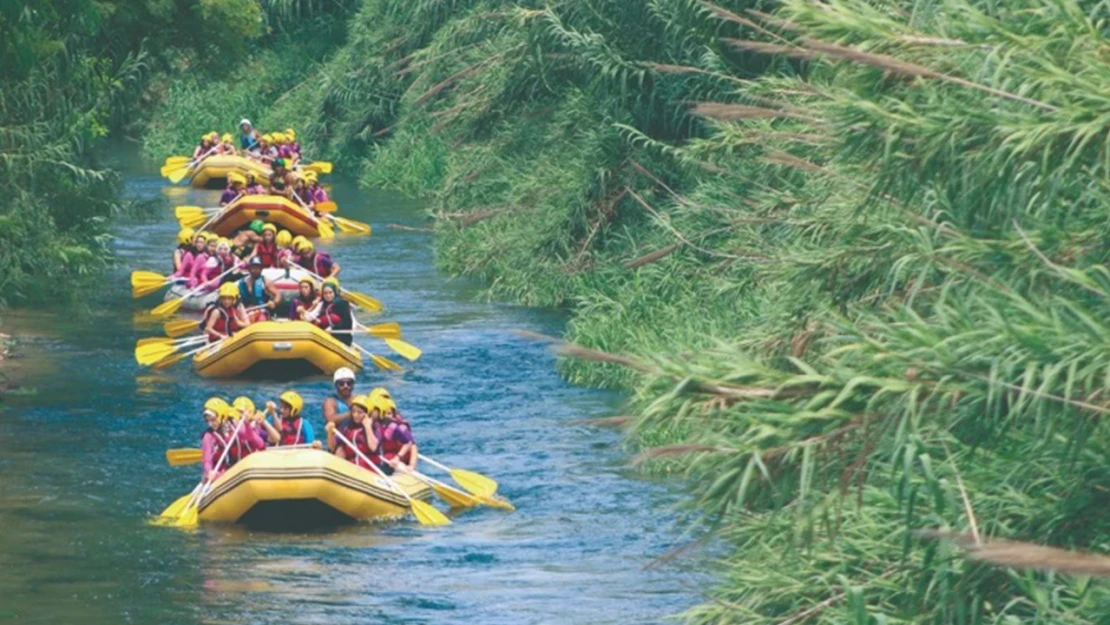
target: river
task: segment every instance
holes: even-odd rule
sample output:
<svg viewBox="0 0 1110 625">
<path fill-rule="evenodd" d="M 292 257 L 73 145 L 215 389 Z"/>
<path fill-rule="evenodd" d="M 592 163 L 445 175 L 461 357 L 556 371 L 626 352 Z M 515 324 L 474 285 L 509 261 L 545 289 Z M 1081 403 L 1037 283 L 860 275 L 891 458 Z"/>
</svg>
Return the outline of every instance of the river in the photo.
<svg viewBox="0 0 1110 625">
<path fill-rule="evenodd" d="M 343 285 L 377 296 L 389 309 L 380 319 L 400 321 L 406 338 L 426 352 L 401 375 L 368 370 L 359 375 L 359 389 L 385 384 L 415 427 L 422 451 L 449 463 L 494 476 L 519 510 L 472 509 L 458 513 L 448 528 L 424 528 L 412 521 L 357 525 L 308 534 L 259 533 L 231 526 L 204 525 L 193 531 L 151 526 L 146 522 L 200 479 L 197 467 L 170 468 L 163 459 L 165 448 L 197 446 L 202 425 L 197 412 L 206 396 L 249 394 L 257 403 L 282 391 L 284 384 L 201 379 L 192 372 L 187 361 L 160 373 L 138 368 L 131 355 L 136 338 L 158 333 L 132 316 L 159 300 L 130 301 L 127 275 L 132 268 L 165 271 L 177 227 L 170 208 L 176 204 L 214 205 L 219 192 L 164 188 L 161 178 L 131 166 L 126 179 L 127 193 L 165 204 L 154 219 L 124 219 L 115 225 L 120 268 L 104 280 L 93 315 L 13 315 L 0 330 L 27 336 L 18 365 L 22 383 L 37 390 L 34 395 L 7 397 L 0 419 L 0 622 L 100 625 L 127 623 L 316 623 L 336 625 L 372 623 L 658 623 L 695 603 L 691 575 L 670 564 L 646 567 L 683 541 L 673 509 L 679 493 L 675 484 L 655 483 L 629 471 L 618 434 L 577 424 L 575 420 L 614 414 L 619 395 L 574 387 L 560 380 L 546 346 L 517 337 L 514 328 L 558 335 L 564 320 L 554 312 L 481 302 L 478 286 L 436 272 L 431 234 L 389 226 L 427 227 L 422 204 L 386 192 L 368 192 L 340 182 L 332 191 L 342 215 L 372 223 L 373 237 L 341 237 L 328 246 L 343 267 Z M 290 384 L 306 398 L 308 414 L 321 431 L 320 405 L 331 384 L 320 376 Z"/>
</svg>

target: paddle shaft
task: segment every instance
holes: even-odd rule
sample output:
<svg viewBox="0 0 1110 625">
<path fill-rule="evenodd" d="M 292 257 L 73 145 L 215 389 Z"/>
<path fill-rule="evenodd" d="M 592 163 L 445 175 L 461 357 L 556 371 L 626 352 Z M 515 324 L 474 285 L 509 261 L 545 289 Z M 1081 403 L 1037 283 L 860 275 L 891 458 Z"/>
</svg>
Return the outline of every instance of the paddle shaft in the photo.
<svg viewBox="0 0 1110 625">
<path fill-rule="evenodd" d="M 191 504 L 195 503 L 198 508 L 210 485 L 214 482 L 214 478 L 209 479 L 206 475 L 197 486 L 200 488 L 199 494 L 192 499 L 186 506 L 182 513 L 182 517 L 189 509 Z M 223 464 L 230 450 L 231 446 L 237 439 L 238 433 L 244 421 L 245 420 L 239 420 L 234 430 L 225 445 L 223 451 L 215 465 L 214 470 Z"/>
<path fill-rule="evenodd" d="M 246 195 L 242 193 L 238 195 L 220 210 L 215 212 L 201 227 L 196 230 L 198 232 L 202 232 L 222 214 L 224 209 L 233 204 L 238 200 Z"/>
<path fill-rule="evenodd" d="M 410 495 L 402 489 L 374 463 L 359 450 L 335 427 L 333 434 L 370 467 L 381 477 L 382 477 L 393 491 L 400 494 L 411 503 L 412 499 Z"/>
</svg>

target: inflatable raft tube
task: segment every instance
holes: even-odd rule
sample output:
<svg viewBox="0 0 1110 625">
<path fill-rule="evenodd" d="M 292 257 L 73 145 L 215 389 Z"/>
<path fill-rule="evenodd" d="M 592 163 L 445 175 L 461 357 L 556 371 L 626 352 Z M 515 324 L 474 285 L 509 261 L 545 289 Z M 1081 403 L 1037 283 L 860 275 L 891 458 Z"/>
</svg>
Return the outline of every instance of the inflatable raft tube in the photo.
<svg viewBox="0 0 1110 625">
<path fill-rule="evenodd" d="M 391 488 L 386 480 L 375 473 L 324 451 L 306 448 L 270 448 L 265 451 L 251 454 L 220 476 L 199 504 L 198 518 L 204 521 L 235 523 L 265 529 L 305 529 L 361 521 L 395 518 L 405 515 L 409 509 L 406 498 Z M 431 496 L 431 489 L 410 476 L 396 475 L 390 480 L 412 498 L 426 500 Z"/>
<path fill-rule="evenodd" d="M 200 351 L 193 357 L 194 370 L 201 376 L 227 378 L 239 376 L 289 379 L 322 373 L 330 375 L 342 366 L 358 371 L 363 367 L 361 352 L 345 345 L 330 334 L 310 323 L 303 321 L 276 320 L 254 323 L 213 348 Z"/>
<path fill-rule="evenodd" d="M 319 237 L 316 219 L 301 207 L 284 196 L 272 195 L 250 195 L 242 197 L 228 205 L 210 223 L 207 230 L 222 236 L 229 237 L 255 220 L 273 223 L 280 229 L 289 230 L 294 236 Z"/>
<path fill-rule="evenodd" d="M 208 157 L 198 164 L 190 180 L 191 186 L 199 188 L 221 188 L 227 186 L 227 176 L 232 172 L 238 172 L 244 175 L 253 174 L 261 182 L 267 181 L 272 173 L 270 168 L 256 161 L 241 156 L 221 154 Z"/>
<path fill-rule="evenodd" d="M 298 293 L 298 281 L 303 277 L 308 275 L 301 267 L 293 267 L 286 269 L 269 268 L 263 270 L 263 276 L 266 281 L 274 285 L 281 295 L 283 299 L 295 297 Z M 181 309 L 188 311 L 202 311 L 217 299 L 216 291 L 189 296 L 182 305 Z M 171 287 L 166 293 L 165 300 L 177 299 L 188 293 L 190 289 L 180 284 Z"/>
</svg>

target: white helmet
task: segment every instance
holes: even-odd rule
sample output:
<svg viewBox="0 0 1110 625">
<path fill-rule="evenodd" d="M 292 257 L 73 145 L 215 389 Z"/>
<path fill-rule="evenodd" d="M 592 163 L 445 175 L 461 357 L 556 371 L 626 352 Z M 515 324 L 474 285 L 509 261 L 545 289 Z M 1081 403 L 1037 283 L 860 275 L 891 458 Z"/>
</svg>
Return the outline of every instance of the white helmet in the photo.
<svg viewBox="0 0 1110 625">
<path fill-rule="evenodd" d="M 356 376 L 354 372 L 349 368 L 345 367 L 341 367 L 333 373 L 333 383 L 337 383 L 341 380 L 349 380 L 354 381 Z"/>
<path fill-rule="evenodd" d="M 247 125 L 249 127 L 253 127 L 249 119 L 244 118 L 239 122 L 239 126 Z"/>
</svg>

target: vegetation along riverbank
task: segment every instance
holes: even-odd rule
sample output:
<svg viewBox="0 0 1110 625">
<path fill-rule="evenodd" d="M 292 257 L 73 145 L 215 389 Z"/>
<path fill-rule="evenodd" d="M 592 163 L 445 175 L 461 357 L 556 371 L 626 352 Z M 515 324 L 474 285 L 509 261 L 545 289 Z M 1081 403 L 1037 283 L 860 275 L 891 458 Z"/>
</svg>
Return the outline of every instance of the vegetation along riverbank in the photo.
<svg viewBox="0 0 1110 625">
<path fill-rule="evenodd" d="M 1104 3 L 1062 0 L 834 1 L 581 0 L 576 2 L 364 0 L 328 10 L 310 3 L 281 3 L 294 25 L 336 28 L 326 42 L 289 41 L 271 32 L 213 73 L 189 70 L 149 115 L 152 152 L 181 151 L 218 118 L 226 124 L 246 108 L 259 126 L 295 126 L 308 152 L 343 162 L 362 155 L 361 182 L 431 197 L 443 268 L 488 282 L 493 297 L 572 308 L 565 373 L 577 382 L 631 389 L 629 433 L 648 465 L 682 471 L 712 536 L 731 547 L 718 563 L 719 580 L 689 617 L 692 622 L 797 623 L 1104 623 L 1110 616 L 1106 584 L 1067 572 L 1099 573 L 1097 563 L 992 538 L 1097 552 L 1108 542 L 1106 384 L 1110 378 L 1107 248 L 1110 72 L 1104 58 L 1109 10 Z M 236 71 L 260 75 L 272 88 L 253 93 L 239 88 Z"/>
</svg>

